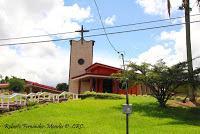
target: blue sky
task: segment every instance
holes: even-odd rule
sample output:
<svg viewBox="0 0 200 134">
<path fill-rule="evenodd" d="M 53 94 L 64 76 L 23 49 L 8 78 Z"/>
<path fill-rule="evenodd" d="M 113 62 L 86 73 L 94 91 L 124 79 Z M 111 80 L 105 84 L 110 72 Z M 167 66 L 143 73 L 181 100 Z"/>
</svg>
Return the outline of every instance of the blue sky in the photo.
<svg viewBox="0 0 200 134">
<path fill-rule="evenodd" d="M 114 5 L 112 0 L 97 0 L 102 18 L 103 19 L 105 19 L 110 16 L 115 15 L 116 15 L 116 20 L 114 23 L 114 25 L 128 24 L 138 22 L 154 20 L 163 19 L 163 17 L 158 15 L 151 15 L 144 13 L 144 11 L 142 7 L 137 4 L 134 0 L 127 0 L 123 2 L 120 0 L 115 0 Z M 129 59 L 135 57 L 137 57 L 141 52 L 145 51 L 150 48 L 153 44 L 159 43 L 159 40 L 156 40 L 156 38 L 160 33 L 164 29 L 157 29 L 159 30 L 141 31 L 137 32 L 127 33 L 116 35 L 109 35 L 109 37 L 112 42 L 116 47 L 118 50 L 125 51 L 126 53 L 126 58 Z M 81 7 L 85 7 L 90 6 L 91 8 L 92 14 L 94 21 L 89 23 L 85 22 L 86 23 L 80 23 L 81 25 L 83 24 L 85 28 L 90 29 L 100 27 L 102 27 L 98 16 L 96 6 L 95 8 L 94 1 L 92 0 L 66 0 L 64 5 L 71 5 L 75 3 L 78 3 Z M 108 41 L 106 40 L 105 36 L 101 37 L 95 37 L 87 38 L 87 41 L 91 39 L 96 41 L 95 48 L 95 53 L 99 53 L 103 52 L 108 54 L 112 54 L 114 56 L 115 53 L 109 45 Z M 157 26 L 158 24 L 167 25 L 172 23 L 169 21 L 164 22 L 166 23 L 158 23 L 154 24 L 146 25 L 131 26 L 127 28 L 120 28 L 113 30 L 111 29 L 107 30 L 107 32 L 135 29 L 152 26 Z M 164 30 L 168 31 L 172 30 L 176 30 L 181 27 L 180 26 L 178 27 L 174 27 L 167 29 Z M 93 32 L 92 32 L 85 34 L 88 35 L 93 34 Z M 98 33 L 102 33 L 103 31 L 102 30 L 97 32 Z M 162 7 L 166 8 L 167 11 L 167 7 Z M 107 26 L 106 24 L 103 25 Z"/>
<path fill-rule="evenodd" d="M 30 0 L 10 1 L 12 0 L 2 0 L 0 7 L 0 20 L 1 24 L 0 31 L 0 38 L 7 38 L 25 36 L 46 34 L 47 33 L 57 33 L 78 30 L 83 24 L 86 29 L 102 28 L 97 11 L 93 0 L 44 0 L 40 1 Z M 22 45 L 15 47 L 0 47 L 0 51 L 1 55 L 0 60 L 0 74 L 4 76 L 15 76 L 41 83 L 54 86 L 58 83 L 68 81 L 69 59 L 70 48 L 69 41 L 61 41 L 59 42 L 52 42 L 37 44 Z M 184 24 L 181 26 L 143 31 L 111 35 L 109 37 L 114 46 L 120 51 L 125 51 L 125 59 L 138 63 L 147 62 L 154 64 L 158 59 L 164 59 L 168 65 L 171 65 L 186 59 L 185 30 Z M 166 0 L 96 0 L 99 6 L 100 11 L 105 27 L 154 20 L 168 18 L 166 4 Z M 100 37 L 94 37 L 86 38 L 86 40 L 95 40 L 94 53 L 94 62 L 99 62 L 113 66 L 120 67 L 122 63 L 119 57 L 109 44 L 104 35 Z M 193 57 L 199 56 L 200 54 L 199 40 L 200 30 L 200 23 L 191 24 L 191 34 Z M 168 21 L 160 23 L 133 26 L 114 29 L 107 29 L 107 32 L 112 32 L 156 26 L 173 24 L 176 23 L 184 22 L 183 18 L 175 21 Z M 60 37 L 54 37 L 50 36 L 37 38 L 32 38 L 16 40 L 0 41 L 0 44 L 18 42 L 24 42 L 74 37 L 78 37 L 78 34 L 72 35 L 64 35 Z M 177 10 L 183 0 L 171 0 L 172 4 L 172 17 L 183 16 L 183 11 Z M 194 7 L 191 14 L 196 14 L 200 12 L 194 3 L 196 0 L 191 0 L 191 6 Z M 104 33 L 102 29 L 99 31 L 91 31 L 85 35 Z M 200 20 L 200 16 L 190 18 L 193 20 Z M 194 65 L 199 66 L 200 61 L 196 61 Z"/>
</svg>

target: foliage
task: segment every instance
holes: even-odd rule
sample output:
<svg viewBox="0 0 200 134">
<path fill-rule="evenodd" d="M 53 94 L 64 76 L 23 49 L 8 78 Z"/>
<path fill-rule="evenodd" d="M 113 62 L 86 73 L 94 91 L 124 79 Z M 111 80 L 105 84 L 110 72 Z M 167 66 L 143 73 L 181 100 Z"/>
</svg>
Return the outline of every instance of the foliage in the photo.
<svg viewBox="0 0 200 134">
<path fill-rule="evenodd" d="M 8 83 L 10 78 L 7 76 L 5 76 L 4 80 L 2 75 L 0 75 L 0 83 Z"/>
<path fill-rule="evenodd" d="M 115 94 L 105 93 L 99 93 L 86 91 L 86 92 L 83 93 L 85 94 L 81 94 L 78 96 L 82 99 L 89 98 L 90 97 L 94 97 L 96 99 L 122 99 L 126 98 L 122 95 Z"/>
<path fill-rule="evenodd" d="M 9 89 L 15 92 L 23 92 L 25 88 L 25 81 L 15 77 L 13 77 L 9 79 Z"/>
<path fill-rule="evenodd" d="M 70 87 L 66 84 L 68 83 L 60 83 L 58 84 L 57 84 L 56 88 L 61 91 L 68 91 L 68 87 Z"/>
<path fill-rule="evenodd" d="M 0 82 L 3 78 L 3 77 L 0 73 Z"/>
<path fill-rule="evenodd" d="M 30 107 L 34 106 L 38 104 L 37 102 L 27 101 L 27 102 L 26 106 L 29 107 Z"/>
<path fill-rule="evenodd" d="M 121 74 L 116 74 L 112 77 L 115 77 L 122 80 L 122 82 L 124 78 L 128 78 L 130 84 L 128 85 L 139 84 L 143 84 L 150 88 L 150 89 L 152 96 L 156 98 L 159 103 L 161 107 L 165 107 L 167 101 L 175 94 L 176 90 L 179 86 L 187 85 L 191 83 L 190 82 L 188 76 L 187 66 L 187 62 L 183 62 L 170 67 L 169 67 L 161 60 L 154 65 L 143 63 L 140 65 L 130 62 L 130 63 L 127 67 L 129 68 Z M 195 71 L 194 69 L 194 82 L 196 85 L 199 84 L 199 78 L 198 74 L 200 73 L 200 69 L 196 69 Z"/>
</svg>

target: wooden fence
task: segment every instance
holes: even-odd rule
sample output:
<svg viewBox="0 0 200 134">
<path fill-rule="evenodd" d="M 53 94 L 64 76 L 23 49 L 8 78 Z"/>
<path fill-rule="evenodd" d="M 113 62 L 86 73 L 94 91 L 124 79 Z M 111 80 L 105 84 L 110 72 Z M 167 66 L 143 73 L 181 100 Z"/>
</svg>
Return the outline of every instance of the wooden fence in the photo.
<svg viewBox="0 0 200 134">
<path fill-rule="evenodd" d="M 56 94 L 47 92 L 42 92 L 26 94 L 14 93 L 11 95 L 1 95 L 0 93 L 0 109 L 10 109 L 10 107 L 21 107 L 27 105 L 28 102 L 34 102 L 38 103 L 43 102 L 59 102 L 64 100 L 73 99 L 78 99 L 78 94 L 76 94 L 69 92 L 68 92 L 65 91 L 60 94 Z"/>
</svg>

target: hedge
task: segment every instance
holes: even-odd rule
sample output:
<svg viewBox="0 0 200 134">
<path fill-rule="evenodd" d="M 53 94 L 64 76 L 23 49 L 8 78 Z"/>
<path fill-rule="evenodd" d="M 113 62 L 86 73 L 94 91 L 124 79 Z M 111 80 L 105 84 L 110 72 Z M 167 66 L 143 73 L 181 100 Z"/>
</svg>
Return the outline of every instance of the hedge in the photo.
<svg viewBox="0 0 200 134">
<path fill-rule="evenodd" d="M 84 99 L 91 97 L 95 98 L 96 99 L 124 99 L 125 97 L 126 96 L 117 94 L 105 93 L 99 93 L 86 91 L 86 92 L 83 93 L 85 94 L 81 94 L 80 93 L 79 98 Z"/>
</svg>

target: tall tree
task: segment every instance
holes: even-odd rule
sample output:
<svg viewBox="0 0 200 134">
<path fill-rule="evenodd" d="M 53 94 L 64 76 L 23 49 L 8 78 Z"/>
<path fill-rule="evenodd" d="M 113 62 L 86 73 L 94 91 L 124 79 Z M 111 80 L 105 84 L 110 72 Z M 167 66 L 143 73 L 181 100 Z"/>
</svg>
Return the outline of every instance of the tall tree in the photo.
<svg viewBox="0 0 200 134">
<path fill-rule="evenodd" d="M 14 77 L 13 77 L 9 79 L 9 89 L 15 92 L 23 92 L 25 87 L 25 81 L 21 79 Z"/>
<path fill-rule="evenodd" d="M 10 78 L 7 76 L 4 78 L 3 78 L 2 74 L 0 78 L 0 83 L 8 83 Z"/>
<path fill-rule="evenodd" d="M 57 83 L 56 89 L 60 90 L 61 91 L 68 91 L 68 87 L 67 83 L 59 83 L 58 85 Z"/>
<path fill-rule="evenodd" d="M 188 66 L 187 62 L 183 62 L 175 65 L 171 67 L 168 67 L 161 59 L 157 64 L 153 65 L 145 63 L 138 65 L 134 63 L 131 62 L 128 66 L 128 70 L 118 74 L 114 74 L 113 77 L 117 78 L 123 81 L 124 78 L 128 78 L 130 87 L 131 86 L 137 84 L 141 84 L 146 85 L 149 89 L 150 87 L 151 95 L 156 98 L 160 105 L 160 107 L 165 107 L 166 104 L 169 98 L 173 96 L 177 88 L 182 85 L 187 85 L 189 80 L 188 75 L 187 65 Z M 200 80 L 198 75 L 200 72 L 200 68 L 195 70 L 194 69 L 195 78 L 194 80 L 196 84 L 199 84 Z"/>
<path fill-rule="evenodd" d="M 192 56 L 191 43 L 190 26 L 190 9 L 191 11 L 190 4 L 190 0 L 182 0 L 182 7 L 181 5 L 180 9 L 184 9 L 185 11 L 185 18 L 186 34 L 186 40 L 187 56 L 188 68 L 188 72 L 191 90 L 188 90 L 188 95 L 191 101 L 194 102 L 196 101 L 195 96 L 195 92 L 196 90 L 194 82 L 193 69 Z M 167 0 L 167 5 L 169 17 L 171 14 L 171 4 L 170 0 Z M 197 0 L 197 5 L 200 9 L 200 0 Z"/>
</svg>

